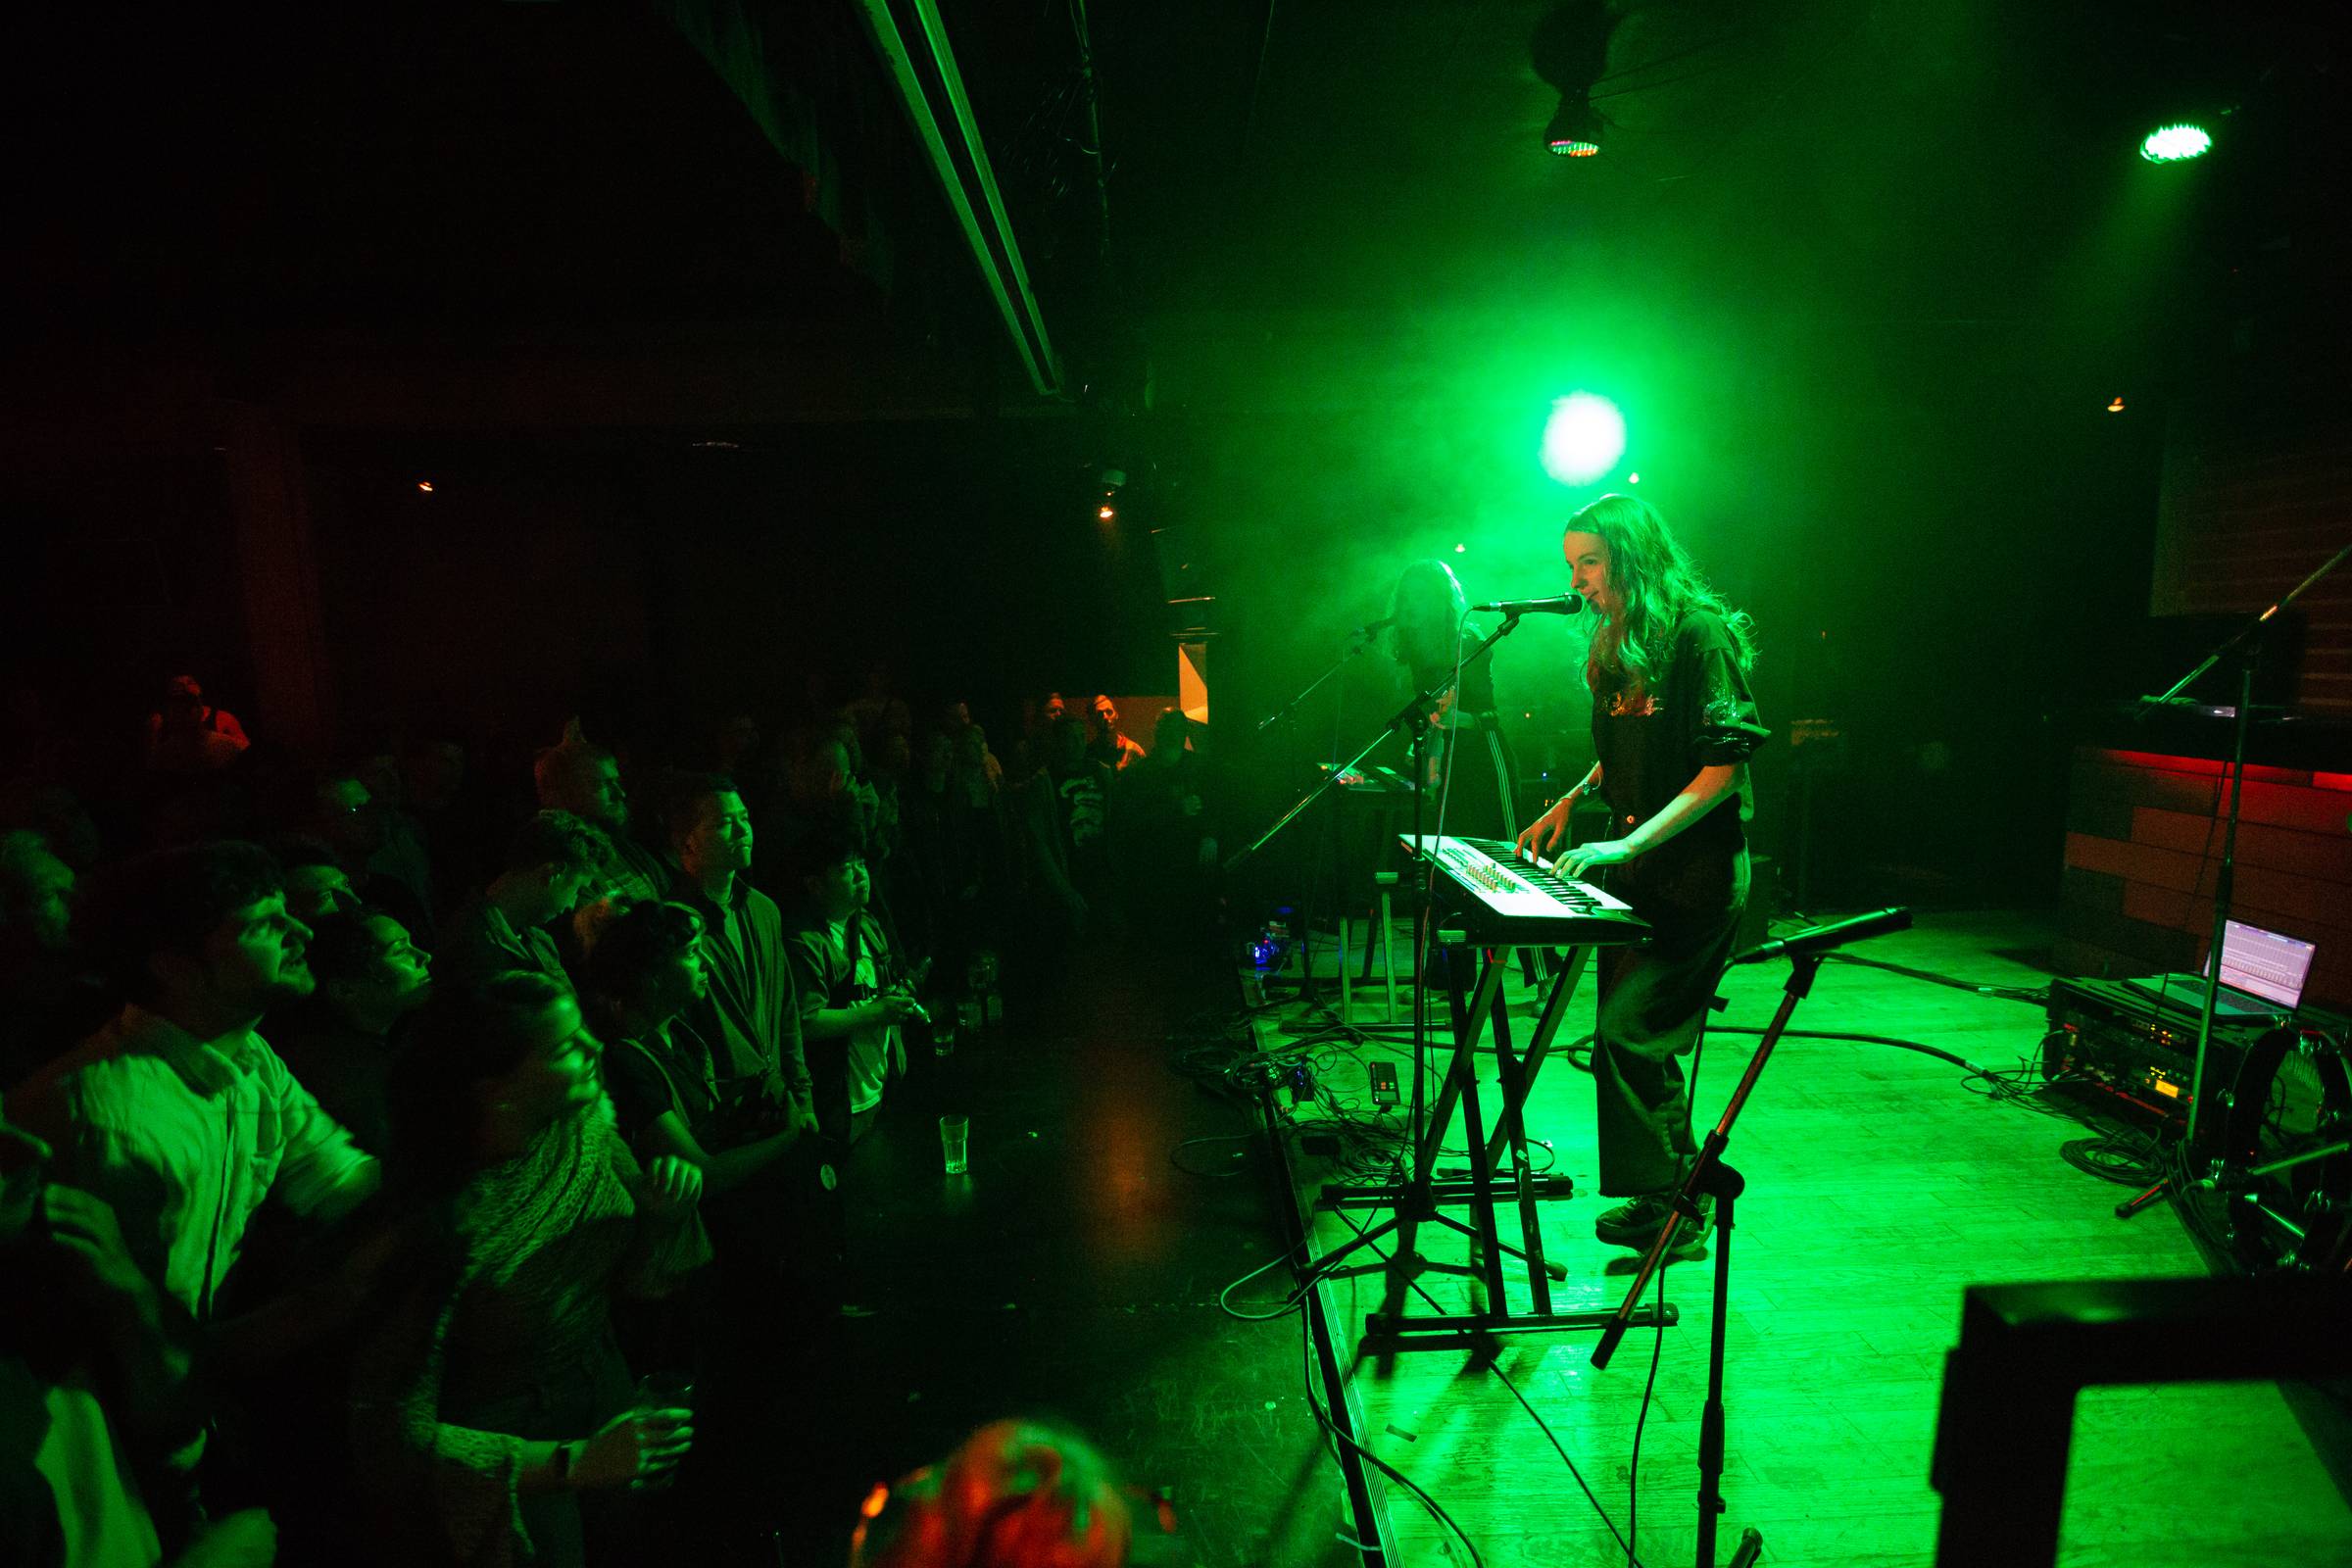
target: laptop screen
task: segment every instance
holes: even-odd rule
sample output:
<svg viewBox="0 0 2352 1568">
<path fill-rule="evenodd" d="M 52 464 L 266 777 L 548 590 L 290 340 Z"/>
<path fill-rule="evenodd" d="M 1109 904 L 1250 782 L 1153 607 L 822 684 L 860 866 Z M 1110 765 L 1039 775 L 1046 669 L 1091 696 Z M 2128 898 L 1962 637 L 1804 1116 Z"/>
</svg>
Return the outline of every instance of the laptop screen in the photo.
<svg viewBox="0 0 2352 1568">
<path fill-rule="evenodd" d="M 2226 924 L 2220 969 L 2221 983 L 2291 1009 L 2298 1005 L 2316 953 L 2315 945 L 2230 919 Z"/>
</svg>

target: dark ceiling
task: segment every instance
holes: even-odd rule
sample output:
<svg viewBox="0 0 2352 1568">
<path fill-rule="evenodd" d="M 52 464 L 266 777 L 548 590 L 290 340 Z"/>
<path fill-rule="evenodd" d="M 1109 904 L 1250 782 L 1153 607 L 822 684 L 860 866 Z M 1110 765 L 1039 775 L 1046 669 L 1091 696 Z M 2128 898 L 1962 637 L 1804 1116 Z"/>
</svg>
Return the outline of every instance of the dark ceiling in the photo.
<svg viewBox="0 0 2352 1568">
<path fill-rule="evenodd" d="M 1705 336 L 1753 335 L 1792 317 L 1934 330 L 1953 322 L 2032 320 L 2066 304 L 2065 268 L 2100 233 L 2140 127 L 2164 110 L 2236 107 L 2189 242 L 2214 277 L 2291 230 L 2315 257 L 2346 208 L 2339 30 L 2278 5 L 1973 3 L 1969 0 L 1662 0 L 1602 9 L 1540 0 L 1137 0 L 1092 8 L 1108 209 L 1105 250 L 1068 0 L 949 0 L 946 14 L 1057 342 L 1078 360 L 1222 354 L 1238 318 L 1272 312 L 1374 343 L 1404 319 L 1463 312 L 1491 318 L 1640 290 L 1642 318 Z M 1001 358 L 994 320 L 846 0 L 756 6 L 568 3 L 138 15 L 136 27 L 55 11 L 10 23 L 11 264 L 22 340 L 356 327 L 501 336 L 714 324 L 920 341 Z M 761 30 L 771 84 L 815 126 L 807 147 L 778 149 L 674 18 L 741 16 Z M 1601 157 L 1568 162 L 1538 146 L 1557 100 L 1536 42 L 1545 27 L 1608 33 L 1594 103 L 1610 123 Z"/>
</svg>

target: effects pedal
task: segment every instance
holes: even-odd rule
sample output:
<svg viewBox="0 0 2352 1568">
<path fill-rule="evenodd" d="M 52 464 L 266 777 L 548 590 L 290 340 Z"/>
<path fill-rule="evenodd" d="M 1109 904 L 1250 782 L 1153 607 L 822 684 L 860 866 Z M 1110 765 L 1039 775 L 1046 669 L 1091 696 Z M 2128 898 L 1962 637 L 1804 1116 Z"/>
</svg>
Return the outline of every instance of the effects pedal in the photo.
<svg viewBox="0 0 2352 1568">
<path fill-rule="evenodd" d="M 1392 1107 L 1400 1104 L 1398 1068 L 1395 1062 L 1376 1060 L 1367 1064 L 1371 1102 L 1377 1107 Z"/>
</svg>

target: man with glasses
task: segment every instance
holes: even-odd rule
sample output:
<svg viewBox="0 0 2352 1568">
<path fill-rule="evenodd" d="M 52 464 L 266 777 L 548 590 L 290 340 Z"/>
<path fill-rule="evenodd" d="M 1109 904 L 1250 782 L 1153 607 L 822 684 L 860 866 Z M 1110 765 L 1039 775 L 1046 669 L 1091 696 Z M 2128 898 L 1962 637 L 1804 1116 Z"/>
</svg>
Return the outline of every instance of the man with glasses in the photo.
<svg viewBox="0 0 2352 1568">
<path fill-rule="evenodd" d="M 429 997 L 431 961 L 400 921 L 380 909 L 359 905 L 322 919 L 313 935 L 307 956 L 318 986 L 311 1001 L 298 1011 L 280 1054 L 302 1085 L 367 1148 L 381 1149 L 388 1141 L 387 1086 L 397 1025 Z"/>
</svg>

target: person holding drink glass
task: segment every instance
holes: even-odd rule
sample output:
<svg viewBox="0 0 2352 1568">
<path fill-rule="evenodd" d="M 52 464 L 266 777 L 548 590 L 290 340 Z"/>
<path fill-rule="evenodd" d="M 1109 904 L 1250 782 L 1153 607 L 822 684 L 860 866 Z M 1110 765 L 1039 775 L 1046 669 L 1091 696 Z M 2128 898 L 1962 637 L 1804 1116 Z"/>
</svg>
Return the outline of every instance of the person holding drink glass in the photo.
<svg viewBox="0 0 2352 1568">
<path fill-rule="evenodd" d="M 412 1213 L 390 1277 L 408 1282 L 361 1339 L 353 1369 L 353 1439 L 362 1482 L 379 1505 L 382 1561 L 583 1564 L 594 1542 L 626 1541 L 628 1493 L 665 1477 L 693 1441 L 688 1409 L 639 1401 L 612 1336 L 611 1295 L 662 1296 L 710 1256 L 697 1209 L 702 1178 L 690 1162 L 664 1155 L 641 1167 L 622 1142 L 597 1073 L 598 1046 L 567 988 L 544 975 L 513 971 L 434 998 L 393 1078 L 394 1180 Z"/>
</svg>

